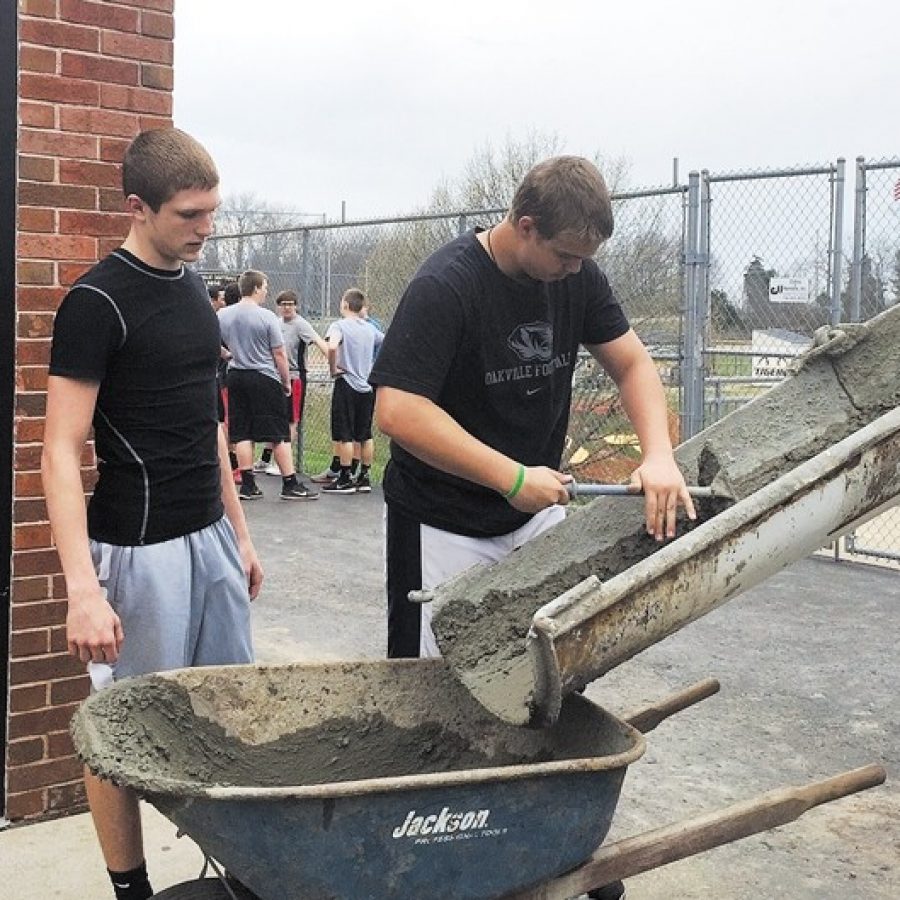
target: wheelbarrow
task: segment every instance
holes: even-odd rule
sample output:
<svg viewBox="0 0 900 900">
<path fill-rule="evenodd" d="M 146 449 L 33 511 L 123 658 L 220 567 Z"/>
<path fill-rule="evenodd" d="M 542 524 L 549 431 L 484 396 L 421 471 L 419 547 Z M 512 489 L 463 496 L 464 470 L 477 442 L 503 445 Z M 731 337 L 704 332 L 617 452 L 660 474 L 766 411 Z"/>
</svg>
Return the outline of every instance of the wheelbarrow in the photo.
<svg viewBox="0 0 900 900">
<path fill-rule="evenodd" d="M 78 753 L 95 773 L 137 790 L 245 888 L 234 889 L 213 878 L 183 883 L 158 894 L 161 900 L 206 900 L 253 897 L 263 900 L 420 900 L 479 900 L 483 898 L 564 898 L 792 820 L 810 807 L 883 782 L 884 770 L 873 765 L 801 789 L 777 792 L 704 817 L 604 847 L 628 766 L 645 752 L 645 732 L 673 713 L 719 690 L 713 679 L 621 719 L 576 693 L 566 697 L 554 725 L 540 730 L 509 725 L 487 712 L 453 676 L 443 659 L 419 659 L 276 666 L 242 666 L 193 669 L 124 680 L 86 700 L 74 717 L 71 730 Z"/>
</svg>

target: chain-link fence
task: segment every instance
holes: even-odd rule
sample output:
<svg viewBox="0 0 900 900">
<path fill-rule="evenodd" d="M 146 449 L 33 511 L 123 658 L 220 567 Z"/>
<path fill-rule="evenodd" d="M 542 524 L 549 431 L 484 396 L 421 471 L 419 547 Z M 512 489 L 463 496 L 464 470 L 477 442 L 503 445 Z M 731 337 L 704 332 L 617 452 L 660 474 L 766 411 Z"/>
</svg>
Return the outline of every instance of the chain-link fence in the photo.
<svg viewBox="0 0 900 900">
<path fill-rule="evenodd" d="M 856 181 L 854 199 L 853 247 L 845 308 L 848 321 L 865 321 L 900 300 L 900 157 L 872 162 L 861 157 L 856 160 Z M 843 542 L 843 550 L 856 558 L 877 560 L 900 568 L 900 507 L 896 507 L 848 534 Z"/>
<path fill-rule="evenodd" d="M 613 195 L 615 233 L 596 256 L 635 329 L 649 349 L 659 369 L 668 398 L 670 431 L 674 443 L 678 443 L 681 388 L 679 377 L 684 299 L 685 186 L 676 186 Z M 639 462 L 640 449 L 612 381 L 590 355 L 582 354 L 575 371 L 570 422 L 563 464 L 579 481 L 615 483 L 625 480 Z"/>
<path fill-rule="evenodd" d="M 702 357 L 703 403 L 695 412 L 704 428 L 784 378 L 792 361 L 811 346 L 813 333 L 818 327 L 840 318 L 834 285 L 840 283 L 840 232 L 842 207 L 843 163 L 831 166 L 776 171 L 716 174 L 700 173 L 699 260 L 704 270 L 699 314 L 706 323 Z"/>
<path fill-rule="evenodd" d="M 688 184 L 613 195 L 616 232 L 596 256 L 635 328 L 656 361 L 668 397 L 672 442 L 684 440 L 783 379 L 793 360 L 808 348 L 817 327 L 849 319 L 866 319 L 900 299 L 900 160 L 858 164 L 853 256 L 843 259 L 844 162 L 834 164 L 763 172 L 692 173 Z M 300 312 L 322 335 L 339 314 L 341 296 L 350 286 L 362 289 L 370 302 L 370 314 L 387 329 L 408 281 L 430 253 L 471 227 L 491 227 L 505 212 L 492 209 L 342 223 L 327 223 L 221 236 L 211 239 L 202 264 L 206 278 L 220 280 L 252 267 L 268 274 L 270 306 L 279 292 L 290 288 L 300 295 Z M 625 480 L 639 461 L 639 446 L 610 379 L 588 354 L 580 356 L 574 373 L 570 426 L 562 465 L 582 481 L 617 482 Z M 323 355 L 310 348 L 307 402 L 297 450 L 300 470 L 311 473 L 323 470 L 331 460 L 330 425 L 331 382 Z M 900 550 L 900 517 L 874 521 L 844 543 L 856 555 L 885 546 L 888 561 Z M 388 455 L 387 442 L 376 430 L 375 480 L 380 479 Z"/>
<path fill-rule="evenodd" d="M 339 314 L 341 294 L 350 287 L 361 288 L 368 298 L 370 316 L 387 328 L 407 283 L 424 260 L 444 243 L 473 227 L 488 227 L 500 221 L 506 210 L 493 209 L 349 223 L 329 223 L 212 238 L 202 264 L 207 280 L 223 281 L 250 267 L 264 271 L 269 279 L 268 306 L 274 310 L 277 293 L 290 288 L 300 294 L 300 311 L 323 336 Z M 657 360 L 670 397 L 673 441 L 678 439 L 679 385 L 677 381 L 683 289 L 684 188 L 676 186 L 613 196 L 617 232 L 597 256 L 636 328 Z M 620 481 L 636 466 L 639 456 L 637 441 L 618 402 L 613 383 L 586 353 L 578 362 L 573 383 L 572 419 L 563 462 L 585 480 Z M 298 440 L 298 468 L 311 474 L 323 470 L 331 460 L 330 425 L 331 383 L 324 358 L 313 348 L 306 353 L 309 376 L 306 406 Z M 379 480 L 388 455 L 386 440 L 375 430 L 374 479 Z"/>
</svg>

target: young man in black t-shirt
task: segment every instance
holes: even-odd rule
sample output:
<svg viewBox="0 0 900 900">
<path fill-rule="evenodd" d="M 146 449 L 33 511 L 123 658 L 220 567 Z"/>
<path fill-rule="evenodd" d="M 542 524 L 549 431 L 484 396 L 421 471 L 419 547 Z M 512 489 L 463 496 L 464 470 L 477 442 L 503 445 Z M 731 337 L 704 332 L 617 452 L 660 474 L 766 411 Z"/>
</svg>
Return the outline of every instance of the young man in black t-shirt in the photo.
<svg viewBox="0 0 900 900">
<path fill-rule="evenodd" d="M 631 329 L 606 280 L 591 258 L 614 230 L 610 200 L 601 175 L 586 159 L 559 156 L 532 168 L 517 191 L 507 218 L 490 230 L 467 233 L 436 252 L 424 263 L 404 293 L 369 380 L 377 386 L 376 416 L 379 427 L 391 437 L 391 458 L 385 473 L 388 656 L 399 657 L 439 654 L 430 626 L 430 609 L 408 601 L 410 590 L 436 586 L 474 564 L 495 562 L 562 519 L 569 497 L 566 484 L 571 478 L 557 471 L 567 430 L 572 376 L 579 346 L 584 345 L 616 382 L 642 448 L 642 462 L 631 478 L 645 493 L 647 531 L 659 540 L 674 535 L 677 504 L 681 501 L 692 518 L 695 512 L 669 442 L 664 392 L 649 354 Z M 625 895 L 620 881 L 590 893 L 592 897 L 613 900 Z"/>
<path fill-rule="evenodd" d="M 219 204 L 218 175 L 210 155 L 190 136 L 173 128 L 142 132 L 127 149 L 123 166 L 123 188 L 132 226 L 123 245 L 78 280 L 62 302 L 54 324 L 42 469 L 49 516 L 68 592 L 67 639 L 70 652 L 88 664 L 95 688 L 114 678 L 192 665 L 252 662 L 249 605 L 260 589 L 262 572 L 234 489 L 224 435 L 217 422 L 216 373 L 221 343 L 217 320 L 202 280 L 183 263 L 197 261 Z M 137 795 L 85 772 L 86 794 L 117 899 L 142 900 L 152 895 L 144 859 Z M 93 426 L 100 478 L 86 511 L 80 471 L 82 452 Z"/>
<path fill-rule="evenodd" d="M 370 378 L 378 387 L 376 416 L 380 429 L 392 437 L 391 458 L 385 476 L 389 610 L 389 656 L 417 656 L 431 631 L 422 627 L 420 606 L 406 602 L 407 580 L 419 580 L 419 562 L 440 582 L 455 572 L 446 547 L 462 547 L 461 565 L 501 557 L 562 516 L 570 477 L 557 472 L 567 428 L 572 375 L 579 346 L 587 347 L 614 379 L 641 443 L 643 458 L 632 479 L 644 489 L 647 531 L 660 540 L 674 534 L 676 507 L 680 501 L 692 515 L 693 507 L 670 445 L 664 392 L 651 358 L 627 321 L 604 276 L 591 258 L 613 230 L 611 203 L 601 175 L 589 161 L 574 157 L 558 157 L 537 165 L 520 185 L 507 218 L 490 230 L 467 233 L 434 253 L 421 267 L 404 293 Z"/>
</svg>

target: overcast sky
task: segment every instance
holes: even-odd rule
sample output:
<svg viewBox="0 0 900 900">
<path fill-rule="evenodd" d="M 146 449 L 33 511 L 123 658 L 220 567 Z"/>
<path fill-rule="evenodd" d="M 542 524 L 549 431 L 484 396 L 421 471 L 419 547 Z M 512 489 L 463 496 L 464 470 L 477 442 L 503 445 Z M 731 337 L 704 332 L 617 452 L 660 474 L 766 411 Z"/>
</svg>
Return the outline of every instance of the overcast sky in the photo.
<svg viewBox="0 0 900 900">
<path fill-rule="evenodd" d="M 630 187 L 670 183 L 673 157 L 678 157 L 683 181 L 692 167 L 723 171 L 826 163 L 840 156 L 878 158 L 900 155 L 900 2 L 896 0 L 627 0 L 615 4 L 604 0 L 456 0 L 450 1 L 360 0 L 180 0 L 176 5 L 175 122 L 205 143 L 219 163 L 225 195 L 246 192 L 296 210 L 337 218 L 346 200 L 348 219 L 387 215 L 422 208 L 441 179 L 457 177 L 477 148 L 527 136 L 529 130 L 558 134 L 566 152 L 628 159 Z"/>
</svg>

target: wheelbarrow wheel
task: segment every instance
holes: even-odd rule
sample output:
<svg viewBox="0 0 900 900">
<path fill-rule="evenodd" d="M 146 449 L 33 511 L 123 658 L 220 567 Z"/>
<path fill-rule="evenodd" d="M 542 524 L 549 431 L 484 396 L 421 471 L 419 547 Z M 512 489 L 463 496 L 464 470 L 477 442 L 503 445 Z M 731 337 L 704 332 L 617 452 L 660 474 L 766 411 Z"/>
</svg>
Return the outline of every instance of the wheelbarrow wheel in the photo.
<svg viewBox="0 0 900 900">
<path fill-rule="evenodd" d="M 203 878 L 170 887 L 159 893 L 154 894 L 154 900 L 231 900 L 229 893 L 218 878 Z M 235 897 L 239 900 L 258 900 L 253 894 L 231 881 L 229 885 Z"/>
</svg>

